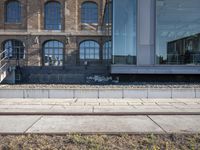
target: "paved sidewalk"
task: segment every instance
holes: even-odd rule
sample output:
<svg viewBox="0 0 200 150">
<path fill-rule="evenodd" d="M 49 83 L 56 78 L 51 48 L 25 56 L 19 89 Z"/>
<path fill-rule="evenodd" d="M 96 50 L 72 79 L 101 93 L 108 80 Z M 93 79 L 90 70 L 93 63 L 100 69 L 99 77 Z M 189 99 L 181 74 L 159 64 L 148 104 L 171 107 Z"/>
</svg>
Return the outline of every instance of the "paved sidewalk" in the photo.
<svg viewBox="0 0 200 150">
<path fill-rule="evenodd" d="M 138 115 L 143 114 L 143 115 L 160 114 L 180 114 L 184 115 L 195 114 L 200 114 L 200 99 L 0 99 L 0 115 L 5 115 L 3 114 L 12 115 L 12 114 L 39 115 L 74 114 L 86 114 L 90 115 L 95 114 L 126 114 Z"/>
<path fill-rule="evenodd" d="M 0 99 L 0 134 L 26 134 L 30 133 L 49 134 L 61 134 L 74 133 L 91 134 L 102 133 L 109 134 L 128 133 L 133 134 L 137 133 L 141 134 L 146 133 L 164 134 L 173 133 L 184 133 L 188 134 L 193 133 L 200 133 L 200 99 L 148 99 L 73 99 Z"/>
</svg>

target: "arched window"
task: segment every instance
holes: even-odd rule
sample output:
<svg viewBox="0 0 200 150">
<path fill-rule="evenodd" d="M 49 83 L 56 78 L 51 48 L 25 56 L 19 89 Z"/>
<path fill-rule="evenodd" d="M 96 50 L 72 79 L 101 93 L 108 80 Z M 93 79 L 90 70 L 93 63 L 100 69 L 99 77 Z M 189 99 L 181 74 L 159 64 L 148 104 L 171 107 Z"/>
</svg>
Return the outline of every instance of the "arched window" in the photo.
<svg viewBox="0 0 200 150">
<path fill-rule="evenodd" d="M 98 23 L 98 5 L 96 3 L 92 2 L 84 2 L 81 7 L 81 23 Z"/>
<path fill-rule="evenodd" d="M 88 60 L 98 60 L 100 58 L 99 55 L 99 51 L 100 47 L 98 43 L 94 41 L 83 41 L 80 45 L 80 59 L 85 60 L 85 59 Z"/>
<path fill-rule="evenodd" d="M 59 2 L 47 2 L 45 5 L 45 29 L 48 30 L 61 30 L 61 6 Z"/>
<path fill-rule="evenodd" d="M 112 58 L 112 52 L 111 45 L 111 41 L 108 41 L 104 43 L 103 48 L 103 58 L 104 60 L 108 60 Z"/>
<path fill-rule="evenodd" d="M 6 11 L 5 16 L 5 21 L 8 23 L 19 23 L 21 20 L 21 6 L 20 2 L 19 2 L 16 0 L 8 0 L 10 1 L 6 2 L 6 8 L 5 6 Z"/>
<path fill-rule="evenodd" d="M 25 50 L 23 43 L 21 41 L 17 40 L 8 40 L 6 41 L 5 41 L 3 46 L 5 51 L 5 57 L 9 59 L 24 59 L 25 57 L 24 48 Z"/>
<path fill-rule="evenodd" d="M 44 59 L 44 65 L 47 66 L 62 66 L 63 64 L 63 60 L 64 56 L 63 51 L 64 51 L 64 47 L 63 43 L 60 43 L 62 42 L 51 40 L 53 41 L 48 41 L 44 43 L 43 47 Z"/>
</svg>

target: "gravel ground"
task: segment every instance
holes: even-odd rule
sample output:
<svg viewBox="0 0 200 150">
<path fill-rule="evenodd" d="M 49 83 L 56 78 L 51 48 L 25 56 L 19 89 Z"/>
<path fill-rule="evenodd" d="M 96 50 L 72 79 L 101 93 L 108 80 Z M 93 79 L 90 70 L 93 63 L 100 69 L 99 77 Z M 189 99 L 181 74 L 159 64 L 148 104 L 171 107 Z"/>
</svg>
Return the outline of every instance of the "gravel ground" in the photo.
<svg viewBox="0 0 200 150">
<path fill-rule="evenodd" d="M 70 84 L 18 84 L 12 85 L 4 84 L 0 84 L 0 89 L 56 89 L 68 89 L 79 88 L 83 89 L 88 88 L 200 88 L 200 83 L 185 83 L 183 82 L 179 83 L 175 82 L 167 83 L 168 82 L 164 83 L 157 82 L 159 83 L 151 82 L 136 82 L 132 83 L 128 83 L 130 84 L 124 83 L 109 85 L 86 85 L 82 84 L 78 85 Z"/>
<path fill-rule="evenodd" d="M 113 136 L 105 135 L 93 135 L 89 136 L 77 135 L 72 135 L 58 136 L 54 135 L 50 136 L 44 135 L 32 135 L 10 136 L 0 136 L 0 150 L 38 150 L 75 150 L 200 150 L 200 135 L 117 135 Z"/>
</svg>

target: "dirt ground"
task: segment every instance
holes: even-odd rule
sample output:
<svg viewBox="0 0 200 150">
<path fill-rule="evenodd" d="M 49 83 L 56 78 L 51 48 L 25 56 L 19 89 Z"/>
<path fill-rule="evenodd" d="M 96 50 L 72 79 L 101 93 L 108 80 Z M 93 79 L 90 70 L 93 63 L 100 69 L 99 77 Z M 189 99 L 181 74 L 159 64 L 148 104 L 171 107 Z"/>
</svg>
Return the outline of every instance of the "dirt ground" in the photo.
<svg viewBox="0 0 200 150">
<path fill-rule="evenodd" d="M 120 135 L 82 135 L 74 134 L 72 135 L 66 135 L 62 136 L 56 135 L 26 135 L 16 136 L 12 135 L 2 136 L 0 134 L 0 150 L 200 150 L 200 134 L 194 135 L 128 135 L 124 134 Z"/>
</svg>

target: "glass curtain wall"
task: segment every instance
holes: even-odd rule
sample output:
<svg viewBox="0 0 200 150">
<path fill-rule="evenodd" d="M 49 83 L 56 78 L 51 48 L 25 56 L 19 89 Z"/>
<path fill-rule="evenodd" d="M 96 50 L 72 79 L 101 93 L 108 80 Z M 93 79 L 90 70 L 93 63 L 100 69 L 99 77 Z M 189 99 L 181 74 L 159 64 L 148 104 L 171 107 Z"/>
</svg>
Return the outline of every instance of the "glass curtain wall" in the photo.
<svg viewBox="0 0 200 150">
<path fill-rule="evenodd" d="M 193 65 L 200 64 L 200 0 L 156 0 L 157 19 L 156 36 L 156 58 L 157 64 L 182 65 L 188 64 Z"/>
<path fill-rule="evenodd" d="M 112 35 L 113 39 L 113 63 L 116 64 L 136 64 L 136 20 L 137 4 L 137 0 L 122 0 L 113 0 L 113 31 Z"/>
</svg>

